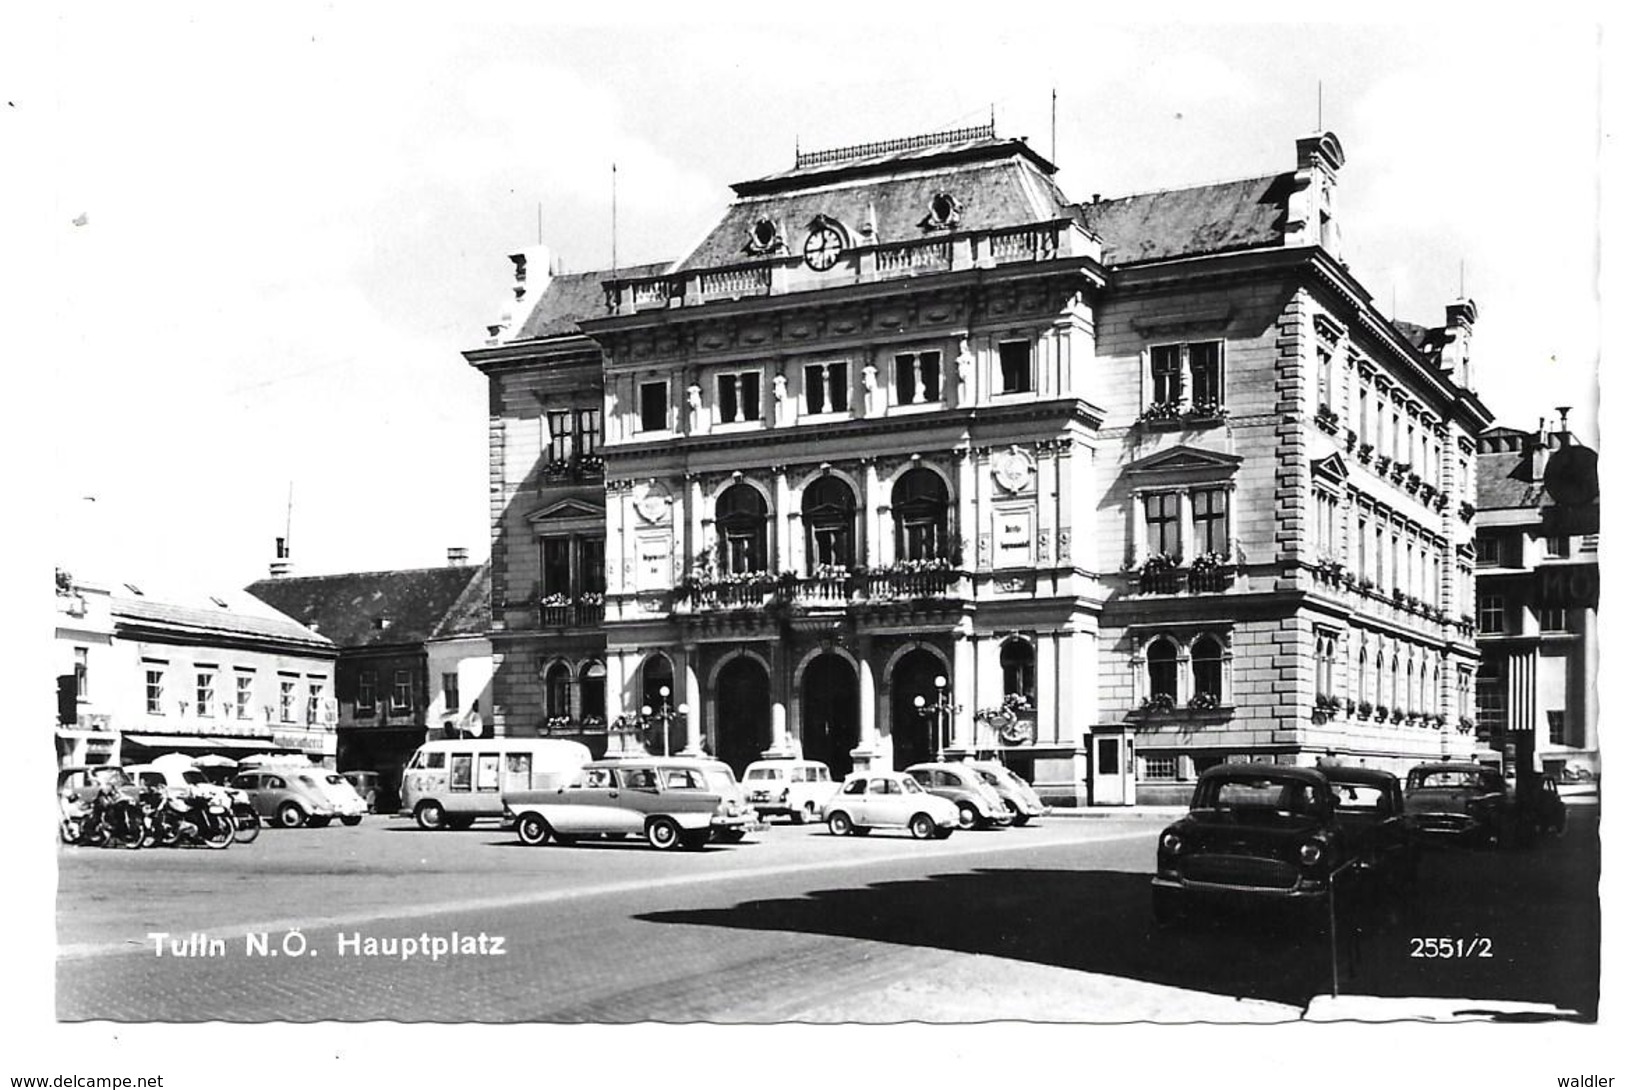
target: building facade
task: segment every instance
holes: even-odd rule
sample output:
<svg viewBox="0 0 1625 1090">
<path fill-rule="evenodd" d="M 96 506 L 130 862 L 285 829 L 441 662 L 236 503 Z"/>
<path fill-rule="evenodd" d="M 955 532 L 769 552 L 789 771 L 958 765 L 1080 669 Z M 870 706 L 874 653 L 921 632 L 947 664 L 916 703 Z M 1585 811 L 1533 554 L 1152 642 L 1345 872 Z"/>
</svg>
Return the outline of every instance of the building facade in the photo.
<svg viewBox="0 0 1625 1090">
<path fill-rule="evenodd" d="M 1470 534 L 1471 442 L 1489 419 L 1466 385 L 1473 305 L 1458 303 L 1442 328 L 1405 330 L 1380 315 L 1340 260 L 1334 193 L 1343 150 L 1329 133 L 1299 141 L 1294 171 L 1222 185 L 1074 205 L 1055 185 L 1051 163 L 990 127 L 800 155 L 793 169 L 734 186 L 736 200 L 695 250 L 674 264 L 593 276 L 599 298 L 560 292 L 553 317 L 572 354 L 551 359 L 515 317 L 468 357 L 492 378 L 495 586 L 542 561 L 535 528 L 556 503 L 602 506 L 606 717 L 654 715 L 675 745 L 702 746 L 738 767 L 762 753 L 799 753 L 846 769 L 993 752 L 1055 799 L 1111 803 L 1182 792 L 1214 760 L 1411 762 L 1472 746 L 1451 725 L 1478 653 L 1460 613 L 1471 611 L 1470 575 L 1453 561 Z M 524 491 L 549 435 L 547 386 L 602 409 L 603 490 L 554 502 Z M 495 676 L 496 700 L 516 732 L 537 721 L 538 660 L 530 656 Z M 552 282 L 523 288 L 538 312 L 554 292 Z"/>
<path fill-rule="evenodd" d="M 333 698 L 335 649 L 329 640 L 251 597 L 236 591 L 218 596 L 169 593 L 137 584 L 103 585 L 59 577 L 57 638 L 59 711 L 58 760 L 65 764 L 139 763 L 168 752 L 239 757 L 261 752 L 296 752 L 333 766 L 336 756 L 336 706 Z"/>
<path fill-rule="evenodd" d="M 1532 433 L 1498 426 L 1479 437 L 1476 550 L 1478 640 L 1482 659 L 1477 681 L 1477 734 L 1493 753 L 1504 755 L 1515 750 L 1520 735 L 1533 747 L 1534 767 L 1554 774 L 1599 772 L 1597 680 L 1599 660 L 1597 623 L 1600 525 L 1595 454 L 1575 441 L 1563 422 L 1553 430 L 1543 425 Z"/>
</svg>

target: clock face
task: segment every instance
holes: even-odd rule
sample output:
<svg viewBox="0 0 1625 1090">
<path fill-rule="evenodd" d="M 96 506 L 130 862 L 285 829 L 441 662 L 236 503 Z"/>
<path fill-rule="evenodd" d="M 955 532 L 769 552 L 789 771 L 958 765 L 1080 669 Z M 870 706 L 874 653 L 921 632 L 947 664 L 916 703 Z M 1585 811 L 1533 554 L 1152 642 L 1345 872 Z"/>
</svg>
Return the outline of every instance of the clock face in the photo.
<svg viewBox="0 0 1625 1090">
<path fill-rule="evenodd" d="M 828 224 L 815 228 L 809 235 L 804 246 L 804 258 L 808 266 L 817 271 L 825 271 L 832 267 L 838 259 L 844 246 L 840 233 Z"/>
</svg>

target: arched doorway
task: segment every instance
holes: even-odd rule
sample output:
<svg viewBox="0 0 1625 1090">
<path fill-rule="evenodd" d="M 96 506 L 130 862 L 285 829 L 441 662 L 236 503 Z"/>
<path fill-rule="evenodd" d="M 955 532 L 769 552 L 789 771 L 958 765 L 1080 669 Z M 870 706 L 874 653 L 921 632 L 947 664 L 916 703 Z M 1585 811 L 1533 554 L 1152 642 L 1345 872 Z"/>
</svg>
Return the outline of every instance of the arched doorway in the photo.
<svg viewBox="0 0 1625 1090">
<path fill-rule="evenodd" d="M 715 745 L 718 757 L 732 768 L 737 775 L 772 744 L 772 707 L 769 677 L 766 670 L 756 659 L 743 655 L 729 661 L 718 674 L 716 689 Z"/>
<path fill-rule="evenodd" d="M 891 734 L 894 767 L 899 770 L 934 758 L 933 731 L 951 732 L 951 724 L 939 722 L 933 723 L 933 712 L 921 714 L 915 703 L 915 697 L 923 697 L 927 705 L 935 704 L 939 695 L 934 678 L 946 676 L 945 666 L 939 657 L 924 649 L 915 649 L 902 657 L 893 668 L 891 680 Z M 945 746 L 948 740 L 944 736 L 939 744 Z M 948 700 L 952 701 L 952 692 L 947 691 Z"/>
<path fill-rule="evenodd" d="M 859 738 L 859 704 L 857 680 L 852 666 L 841 656 L 826 652 L 813 659 L 803 673 L 801 683 L 801 736 L 803 757 L 826 763 L 837 780 L 843 779 L 852 769 L 851 751 L 857 746 Z"/>
</svg>

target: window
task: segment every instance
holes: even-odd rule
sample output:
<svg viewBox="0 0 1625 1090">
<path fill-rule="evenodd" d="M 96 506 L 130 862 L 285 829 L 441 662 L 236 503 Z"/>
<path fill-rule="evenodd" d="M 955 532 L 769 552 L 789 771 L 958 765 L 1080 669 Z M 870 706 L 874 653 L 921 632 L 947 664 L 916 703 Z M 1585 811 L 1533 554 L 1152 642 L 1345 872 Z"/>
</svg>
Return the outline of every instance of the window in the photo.
<svg viewBox="0 0 1625 1090">
<path fill-rule="evenodd" d="M 807 414 L 848 412 L 848 364 L 843 361 L 825 364 L 809 364 L 804 369 L 804 394 Z"/>
<path fill-rule="evenodd" d="M 1334 692 L 1333 682 L 1336 642 L 1335 636 L 1323 634 L 1316 637 L 1316 696 L 1329 695 Z"/>
<path fill-rule="evenodd" d="M 603 663 L 594 661 L 587 664 L 581 674 L 580 688 L 581 715 L 584 720 L 589 719 L 603 720 L 606 714 L 605 689 L 606 669 Z"/>
<path fill-rule="evenodd" d="M 1362 702 L 1369 701 L 1371 697 L 1369 686 L 1368 659 L 1367 651 L 1362 645 L 1358 657 L 1358 669 L 1356 698 Z"/>
<path fill-rule="evenodd" d="M 1567 611 L 1564 607 L 1556 606 L 1541 606 L 1537 610 L 1540 632 L 1565 633 L 1568 629 L 1568 620 Z"/>
<path fill-rule="evenodd" d="M 77 698 L 83 700 L 88 698 L 88 647 L 74 647 L 74 690 Z"/>
<path fill-rule="evenodd" d="M 459 679 L 457 672 L 442 672 L 442 691 L 446 713 L 456 713 L 460 711 Z"/>
<path fill-rule="evenodd" d="M 450 758 L 449 781 L 449 789 L 454 792 L 466 792 L 471 790 L 472 784 L 473 756 L 467 753 L 452 754 Z"/>
<path fill-rule="evenodd" d="M 917 467 L 904 473 L 893 489 L 892 506 L 898 560 L 921 560 L 948 557 L 950 551 L 948 518 L 949 496 L 945 482 L 932 470 Z"/>
<path fill-rule="evenodd" d="M 196 673 L 196 714 L 200 717 L 212 716 L 216 697 L 214 683 L 215 673 L 211 670 L 200 670 Z"/>
<path fill-rule="evenodd" d="M 841 479 L 831 476 L 819 477 L 807 487 L 802 496 L 802 521 L 806 527 L 808 564 L 811 570 L 827 566 L 850 567 L 853 562 L 853 541 L 856 518 L 856 501 L 851 489 Z"/>
<path fill-rule="evenodd" d="M 1317 544 L 1322 554 L 1328 557 L 1335 557 L 1340 553 L 1335 532 L 1336 520 L 1336 498 L 1328 491 L 1316 489 L 1314 495 L 1316 514 L 1316 524 Z"/>
<path fill-rule="evenodd" d="M 1565 710 L 1548 710 L 1546 714 L 1548 722 L 1548 736 L 1549 744 L 1558 745 L 1566 745 Z"/>
<path fill-rule="evenodd" d="M 653 712 L 661 712 L 676 703 L 670 698 L 675 686 L 672 663 L 663 655 L 656 654 L 650 657 L 643 667 L 640 706 L 649 708 Z"/>
<path fill-rule="evenodd" d="M 280 694 L 279 705 L 279 716 L 281 723 L 295 723 L 296 681 L 281 679 L 279 683 Z"/>
<path fill-rule="evenodd" d="M 1475 547 L 1478 567 L 1495 567 L 1500 566 L 1501 552 L 1501 539 L 1499 535 L 1479 534 L 1475 540 Z"/>
<path fill-rule="evenodd" d="M 391 698 L 391 710 L 396 712 L 409 710 L 412 706 L 411 691 L 411 674 L 409 670 L 394 670 Z"/>
<path fill-rule="evenodd" d="M 998 347 L 1001 381 L 1000 393 L 1030 392 L 1033 388 L 1033 378 L 1031 364 L 1031 343 L 1025 340 L 1001 342 Z"/>
<path fill-rule="evenodd" d="M 1478 627 L 1481 632 L 1488 634 L 1505 632 L 1505 600 L 1503 596 L 1486 594 L 1481 597 L 1478 603 Z"/>
<path fill-rule="evenodd" d="M 578 542 L 579 570 L 578 591 L 585 593 L 602 593 L 605 588 L 605 569 L 604 565 L 605 543 L 602 538 L 580 538 Z"/>
<path fill-rule="evenodd" d="M 1152 553 L 1175 557 L 1180 556 L 1179 519 L 1179 497 L 1176 492 L 1148 494 L 1145 499 L 1147 546 Z"/>
<path fill-rule="evenodd" d="M 1359 393 L 1358 412 L 1358 434 L 1361 442 L 1368 442 L 1370 431 L 1369 408 L 1369 386 L 1362 383 Z"/>
<path fill-rule="evenodd" d="M 542 540 L 542 592 L 545 597 L 557 594 L 570 595 L 571 589 L 570 539 L 566 537 L 549 537 Z"/>
<path fill-rule="evenodd" d="M 147 715 L 163 715 L 162 709 L 164 694 L 164 671 L 161 667 L 149 665 L 145 671 L 145 703 Z"/>
<path fill-rule="evenodd" d="M 668 394 L 667 385 L 664 381 L 643 383 L 640 387 L 640 416 L 641 430 L 645 432 L 661 431 L 669 429 L 668 414 Z"/>
<path fill-rule="evenodd" d="M 567 719 L 571 718 L 570 699 L 570 675 L 568 667 L 564 663 L 560 662 L 552 665 L 547 671 L 545 677 L 545 688 L 546 710 L 550 719 Z"/>
<path fill-rule="evenodd" d="M 768 513 L 766 501 L 756 489 L 740 482 L 727 488 L 718 499 L 716 521 L 720 541 L 721 563 L 725 575 L 767 570 L 767 531 Z"/>
<path fill-rule="evenodd" d="M 358 675 L 356 709 L 358 715 L 372 715 L 376 708 L 376 681 L 375 674 L 371 671 L 363 671 Z"/>
<path fill-rule="evenodd" d="M 1152 346 L 1150 362 L 1152 384 L 1152 399 L 1154 403 L 1176 405 L 1182 400 L 1180 345 Z"/>
<path fill-rule="evenodd" d="M 941 398 L 940 384 L 941 354 L 937 350 L 913 353 L 901 353 L 894 358 L 895 378 L 898 404 L 905 405 L 938 402 Z"/>
<path fill-rule="evenodd" d="M 1173 640 L 1163 637 L 1154 641 L 1147 650 L 1146 657 L 1149 691 L 1152 697 L 1163 696 L 1173 701 L 1177 695 L 1177 653 Z"/>
<path fill-rule="evenodd" d="M 760 420 L 761 407 L 761 390 L 760 373 L 756 371 L 723 373 L 716 376 L 718 422 L 723 423 L 741 423 Z"/>
<path fill-rule="evenodd" d="M 579 453 L 584 456 L 595 454 L 601 445 L 601 408 L 585 408 L 577 411 L 577 445 Z"/>
<path fill-rule="evenodd" d="M 574 454 L 574 441 L 572 413 L 566 409 L 547 412 L 549 439 L 549 460 L 555 463 L 568 463 Z"/>
<path fill-rule="evenodd" d="M 1020 696 L 1030 705 L 1035 697 L 1035 653 L 1032 645 L 1024 639 L 1010 639 L 1003 644 L 1000 651 L 1000 661 L 1003 678 L 1003 692 L 1006 697 Z"/>
<path fill-rule="evenodd" d="M 1566 536 L 1546 535 L 1544 539 L 1544 557 L 1550 559 L 1561 559 L 1570 557 L 1570 539 Z"/>
<path fill-rule="evenodd" d="M 1369 574 L 1368 551 L 1369 519 L 1363 515 L 1358 520 L 1357 545 L 1357 575 L 1361 578 L 1366 578 Z"/>
<path fill-rule="evenodd" d="M 1322 348 L 1317 350 L 1317 393 L 1319 405 L 1330 408 L 1332 404 L 1332 388 L 1333 380 L 1332 376 L 1333 356 L 1330 350 Z"/>
<path fill-rule="evenodd" d="M 1219 640 L 1211 635 L 1204 635 L 1196 640 L 1191 651 L 1192 685 L 1193 695 L 1203 695 L 1218 699 L 1222 698 L 1223 648 Z"/>
<path fill-rule="evenodd" d="M 1149 756 L 1144 758 L 1144 777 L 1148 780 L 1174 780 L 1176 776 L 1176 758 L 1169 756 Z"/>
<path fill-rule="evenodd" d="M 308 685 L 306 715 L 306 724 L 314 726 L 320 722 L 324 689 L 324 683 L 312 681 Z"/>
<path fill-rule="evenodd" d="M 1476 702 L 1481 730 L 1488 732 L 1492 738 L 1500 734 L 1506 726 L 1508 685 L 1505 669 L 1505 661 L 1499 658 L 1486 657 L 1481 663 L 1476 682 Z M 1464 682 L 1468 673 L 1462 670 L 1461 676 Z"/>
<path fill-rule="evenodd" d="M 238 673 L 235 679 L 236 687 L 236 715 L 239 720 L 245 720 L 251 718 L 253 702 L 254 677 L 252 673 Z"/>
<path fill-rule="evenodd" d="M 1188 347 L 1188 365 L 1190 376 L 1192 405 L 1198 409 L 1206 407 L 1216 408 L 1223 404 L 1220 341 L 1192 343 Z"/>
</svg>

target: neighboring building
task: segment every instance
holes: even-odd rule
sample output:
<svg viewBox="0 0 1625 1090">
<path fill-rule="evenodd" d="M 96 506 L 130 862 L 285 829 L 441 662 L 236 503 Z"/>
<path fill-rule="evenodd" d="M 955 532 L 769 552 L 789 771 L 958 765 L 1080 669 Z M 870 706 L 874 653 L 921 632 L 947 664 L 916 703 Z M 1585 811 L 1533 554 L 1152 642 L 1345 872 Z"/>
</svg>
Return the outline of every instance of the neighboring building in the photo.
<svg viewBox="0 0 1625 1090">
<path fill-rule="evenodd" d="M 249 593 L 320 632 L 336 646 L 337 766 L 341 771 L 370 770 L 380 773 L 380 807 L 392 806 L 398 799 L 399 777 L 407 759 L 426 738 L 489 733 L 489 721 L 481 710 L 489 646 L 468 630 L 482 624 L 477 596 L 486 584 L 486 569 L 467 566 L 461 550 L 454 550 L 446 567 L 294 577 L 284 556 L 272 565 L 273 576 L 246 587 Z M 459 710 L 447 715 L 446 675 L 453 676 Z M 442 630 L 452 620 L 456 631 Z"/>
<path fill-rule="evenodd" d="M 1309 764 L 1328 757 L 1394 766 L 1472 749 L 1454 725 L 1477 655 L 1470 633 L 1471 577 L 1455 558 L 1471 535 L 1471 442 L 1490 418 L 1468 387 L 1472 303 L 1453 304 L 1442 328 L 1396 327 L 1341 263 L 1334 190 L 1344 154 L 1331 133 L 1299 140 L 1295 170 L 1244 181 L 1074 205 L 1054 185 L 1052 164 L 989 127 L 800 155 L 793 169 L 741 184 L 720 223 L 678 263 L 563 278 L 537 275 L 538 253 L 518 256 L 517 305 L 467 357 L 490 377 L 493 523 L 494 636 L 499 731 L 544 730 L 552 663 L 604 664 L 607 719 L 684 704 L 672 744 L 701 744 L 737 767 L 761 753 L 801 753 L 845 769 L 994 750 L 1053 798 L 1109 803 L 1182 796 L 1206 764 L 1237 759 Z M 603 527 L 604 639 L 584 625 L 549 640 L 515 603 L 546 593 L 552 538 L 590 539 Z M 554 414 L 602 406 L 604 481 L 558 496 L 547 479 Z"/>
<path fill-rule="evenodd" d="M 330 641 L 251 596 L 235 591 L 216 595 L 171 593 L 139 584 L 97 585 L 58 575 L 57 649 L 60 663 L 58 757 L 63 764 L 112 762 L 138 763 L 169 752 L 239 757 L 261 752 L 299 752 L 332 766 L 336 756 L 336 710 L 333 698 L 335 649 Z"/>
<path fill-rule="evenodd" d="M 1478 441 L 1477 539 L 1476 544 L 1478 642 L 1482 657 L 1477 683 L 1477 725 L 1479 737 L 1498 754 L 1510 751 L 1519 732 L 1532 736 L 1536 766 L 1559 775 L 1566 770 L 1600 771 L 1598 744 L 1598 547 L 1600 527 L 1595 454 L 1568 433 L 1565 420 L 1553 431 L 1543 425 L 1533 433 L 1500 426 L 1484 433 Z"/>
</svg>

